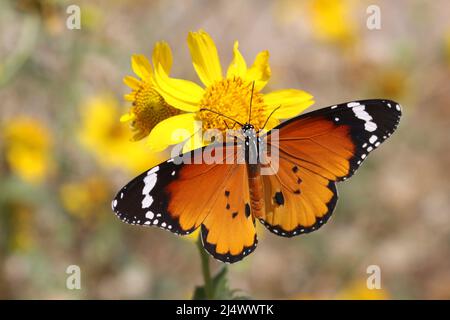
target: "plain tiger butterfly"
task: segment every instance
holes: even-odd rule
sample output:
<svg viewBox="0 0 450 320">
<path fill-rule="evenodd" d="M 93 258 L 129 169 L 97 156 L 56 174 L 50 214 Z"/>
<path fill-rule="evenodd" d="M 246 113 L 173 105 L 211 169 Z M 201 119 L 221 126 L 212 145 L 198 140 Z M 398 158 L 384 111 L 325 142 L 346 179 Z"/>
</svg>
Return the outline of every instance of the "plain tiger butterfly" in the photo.
<svg viewBox="0 0 450 320">
<path fill-rule="evenodd" d="M 317 230 L 328 221 L 336 205 L 338 197 L 336 184 L 351 177 L 368 155 L 390 136 L 398 126 L 401 115 L 401 106 L 392 100 L 362 100 L 335 105 L 298 116 L 277 125 L 278 140 L 274 143 L 270 138 L 274 130 L 263 133 L 256 132 L 251 123 L 241 124 L 241 138 L 231 143 L 214 143 L 214 152 L 233 158 L 222 163 L 208 163 L 201 158 L 207 146 L 170 159 L 139 175 L 119 191 L 112 203 L 112 209 L 121 220 L 130 224 L 159 227 L 180 235 L 187 235 L 200 227 L 203 246 L 214 258 L 227 263 L 237 262 L 255 250 L 257 243 L 255 224 L 257 219 L 274 234 L 285 237 L 291 237 Z M 249 163 L 250 154 L 258 152 L 260 141 L 264 141 L 270 146 L 276 144 L 278 152 L 277 169 L 272 167 L 270 155 L 263 164 L 257 155 L 255 163 Z M 273 171 L 269 174 L 261 175 L 261 169 Z M 237 161 L 242 154 L 245 161 Z M 181 157 L 191 161 L 180 161 Z"/>
</svg>

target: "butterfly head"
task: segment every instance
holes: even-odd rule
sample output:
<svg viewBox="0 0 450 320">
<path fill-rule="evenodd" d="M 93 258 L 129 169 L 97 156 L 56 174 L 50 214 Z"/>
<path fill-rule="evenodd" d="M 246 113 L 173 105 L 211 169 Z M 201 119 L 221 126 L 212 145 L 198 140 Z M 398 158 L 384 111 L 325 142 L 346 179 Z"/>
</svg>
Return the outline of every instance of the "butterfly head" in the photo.
<svg viewBox="0 0 450 320">
<path fill-rule="evenodd" d="M 243 135 L 246 137 L 254 137 L 256 136 L 256 132 L 254 126 L 248 122 L 241 127 Z"/>
</svg>

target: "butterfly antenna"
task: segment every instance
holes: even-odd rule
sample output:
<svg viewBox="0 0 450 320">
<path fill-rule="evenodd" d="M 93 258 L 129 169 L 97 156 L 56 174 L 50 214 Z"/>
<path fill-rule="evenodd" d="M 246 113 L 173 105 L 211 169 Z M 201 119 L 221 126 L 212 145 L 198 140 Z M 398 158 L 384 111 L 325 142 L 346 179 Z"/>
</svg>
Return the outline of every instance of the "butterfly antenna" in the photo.
<svg viewBox="0 0 450 320">
<path fill-rule="evenodd" d="M 228 116 L 216 111 L 206 108 L 202 108 L 198 111 L 207 111 L 218 115 L 226 118 L 234 122 L 240 124 L 238 125 L 242 126 L 244 125 L 240 122 Z"/>
<path fill-rule="evenodd" d="M 255 83 L 255 81 L 253 81 L 252 84 L 251 96 L 250 101 L 249 112 L 248 123 L 250 123 L 251 117 L 252 105 L 253 95 Z"/>
<path fill-rule="evenodd" d="M 274 113 L 276 111 L 281 107 L 281 105 L 279 106 L 272 110 L 272 111 L 269 115 L 260 131 L 264 129 L 268 122 L 270 118 Z"/>
</svg>

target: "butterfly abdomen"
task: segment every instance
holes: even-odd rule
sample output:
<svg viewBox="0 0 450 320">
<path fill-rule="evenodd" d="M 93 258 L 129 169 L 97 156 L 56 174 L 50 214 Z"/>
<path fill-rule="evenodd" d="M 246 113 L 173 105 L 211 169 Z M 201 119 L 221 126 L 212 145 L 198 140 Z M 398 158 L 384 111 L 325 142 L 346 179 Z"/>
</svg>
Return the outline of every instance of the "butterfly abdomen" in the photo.
<svg viewBox="0 0 450 320">
<path fill-rule="evenodd" d="M 249 187 L 250 201 L 251 212 L 255 218 L 259 218 L 264 216 L 265 207 L 264 204 L 264 194 L 263 183 L 262 178 L 260 172 L 260 164 L 247 164 L 247 171 Z"/>
</svg>

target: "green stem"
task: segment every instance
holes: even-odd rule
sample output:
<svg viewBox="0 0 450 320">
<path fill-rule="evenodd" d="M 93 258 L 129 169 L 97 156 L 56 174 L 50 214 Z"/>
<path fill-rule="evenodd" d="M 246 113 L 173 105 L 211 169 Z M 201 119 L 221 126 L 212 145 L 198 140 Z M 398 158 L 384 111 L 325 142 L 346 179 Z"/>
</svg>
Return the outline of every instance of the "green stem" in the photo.
<svg viewBox="0 0 450 320">
<path fill-rule="evenodd" d="M 203 247 L 201 237 L 200 235 L 197 242 L 197 246 L 200 254 L 202 268 L 202 272 L 204 281 L 204 285 L 205 295 L 207 299 L 212 299 L 214 298 L 213 287 L 209 263 L 209 257 L 206 251 Z"/>
</svg>

